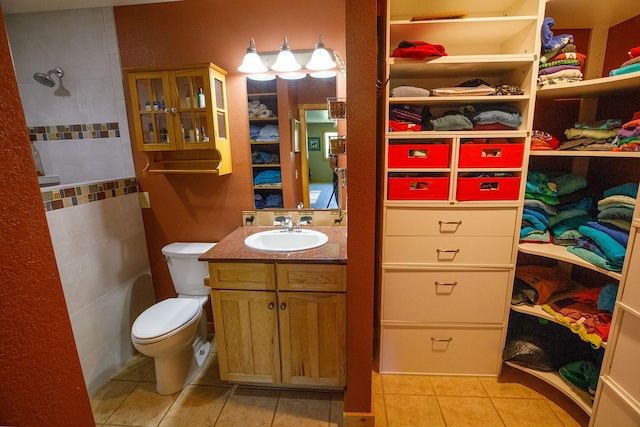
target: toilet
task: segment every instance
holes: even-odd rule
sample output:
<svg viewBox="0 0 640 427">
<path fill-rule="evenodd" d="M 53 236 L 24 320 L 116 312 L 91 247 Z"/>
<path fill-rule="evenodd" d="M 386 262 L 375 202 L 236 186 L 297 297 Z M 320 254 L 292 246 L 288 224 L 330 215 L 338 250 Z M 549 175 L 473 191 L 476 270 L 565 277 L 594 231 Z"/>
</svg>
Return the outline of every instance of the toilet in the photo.
<svg viewBox="0 0 640 427">
<path fill-rule="evenodd" d="M 213 247 L 216 243 L 194 243 L 176 242 L 165 246 L 162 251 L 169 268 L 172 281 L 178 297 L 166 299 L 155 304 L 140 314 L 134 322 L 131 331 L 131 338 L 134 346 L 140 353 L 155 358 L 156 389 L 159 394 L 168 395 L 181 390 L 190 383 L 202 366 L 209 354 L 211 343 L 207 341 L 207 317 L 203 308 L 209 299 L 210 289 L 204 285 L 204 280 L 208 275 L 208 266 L 206 262 L 198 261 L 198 257 Z"/>
</svg>

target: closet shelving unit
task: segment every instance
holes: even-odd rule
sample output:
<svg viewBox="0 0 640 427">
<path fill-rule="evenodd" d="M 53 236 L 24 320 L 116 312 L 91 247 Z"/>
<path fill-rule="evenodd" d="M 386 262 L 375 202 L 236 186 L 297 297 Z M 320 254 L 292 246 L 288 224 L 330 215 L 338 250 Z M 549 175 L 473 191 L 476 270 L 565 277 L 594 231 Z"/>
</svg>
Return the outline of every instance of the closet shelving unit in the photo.
<svg viewBox="0 0 640 427">
<path fill-rule="evenodd" d="M 506 104 L 521 111 L 523 124 L 513 130 L 386 132 L 385 139 L 382 263 L 382 279 L 379 305 L 380 319 L 380 373 L 471 375 L 496 375 L 500 373 L 508 315 L 508 303 L 517 255 L 517 232 L 521 218 L 525 170 L 532 122 L 536 66 L 543 0 L 435 1 L 389 0 L 387 4 L 386 55 L 387 92 L 385 121 L 389 119 L 391 108 L 404 105 L 428 107 L 435 118 L 447 111 L 471 104 Z M 404 85 L 430 89 L 455 86 L 476 77 L 496 86 L 507 84 L 522 87 L 524 95 L 504 96 L 390 97 L 391 89 Z M 448 55 L 420 60 L 391 57 L 391 53 L 402 40 L 419 40 L 444 46 Z M 416 16 L 453 11 L 467 11 L 466 17 L 454 19 L 412 20 Z M 482 144 L 465 144 L 475 138 L 487 139 L 487 148 L 495 143 L 502 154 L 494 158 L 482 155 Z M 512 176 L 476 182 L 474 174 L 508 173 Z M 468 357 L 470 347 L 474 353 L 473 359 Z"/>
<path fill-rule="evenodd" d="M 277 80 L 265 81 L 255 81 L 247 78 L 247 94 L 248 102 L 257 101 L 264 105 L 273 112 L 274 116 L 265 118 L 255 117 L 249 117 L 249 125 L 261 127 L 267 125 L 272 125 L 279 126 L 278 109 Z M 280 141 L 258 141 L 250 140 L 251 152 L 258 151 L 265 152 L 271 154 L 280 154 Z M 265 200 L 270 195 L 276 194 L 282 197 L 282 183 L 279 184 L 255 185 L 253 187 L 254 194 L 259 195 Z M 281 170 L 281 163 L 254 163 L 252 162 L 253 179 L 261 171 L 269 169 L 274 170 Z M 270 206 L 273 207 L 284 207 L 282 206 Z M 256 210 L 260 207 L 255 206 Z"/>
<path fill-rule="evenodd" d="M 567 251 L 565 247 L 548 244 L 521 243 L 517 246 L 520 253 L 556 260 L 564 271 L 571 271 L 575 266 L 591 271 L 595 281 L 619 282 L 618 298 L 608 342 L 604 343 L 605 352 L 595 402 L 587 394 L 567 384 L 557 373 L 537 371 L 507 362 L 511 366 L 529 373 L 549 383 L 572 399 L 591 416 L 591 426 L 634 426 L 640 424 L 640 388 L 636 385 L 640 379 L 640 373 L 628 352 L 639 352 L 638 340 L 640 325 L 640 305 L 635 297 L 631 307 L 625 304 L 625 296 L 634 293 L 639 296 L 640 273 L 633 263 L 640 263 L 639 244 L 634 243 L 638 232 L 638 210 L 637 207 L 622 273 L 610 271 L 593 265 Z M 561 110 L 570 102 L 577 102 L 576 117 L 566 117 L 566 128 L 571 127 L 574 122 L 587 122 L 607 118 L 606 106 L 612 105 L 612 99 L 624 100 L 624 118 L 630 120 L 633 112 L 640 110 L 640 103 L 636 101 L 640 88 L 640 72 L 610 77 L 597 77 L 603 73 L 601 69 L 589 72 L 584 81 L 540 88 L 536 93 L 537 104 L 543 104 L 545 108 L 555 108 L 560 116 L 567 114 Z M 559 165 L 559 170 L 582 174 L 599 187 L 592 194 L 601 196 L 601 190 L 627 182 L 638 182 L 640 178 L 640 153 L 627 152 L 571 151 L 530 151 L 529 156 L 529 169 L 548 164 Z M 546 16 L 552 16 L 557 24 L 553 28 L 590 28 L 592 40 L 586 61 L 602 61 L 607 39 L 601 40 L 602 31 L 640 13 L 640 4 L 623 0 L 604 4 L 590 0 L 580 4 L 582 22 L 574 21 L 576 2 L 561 0 L 548 2 Z M 554 321 L 540 306 L 511 306 L 512 310 Z M 616 349 L 622 341 L 622 351 Z M 611 180 L 606 181 L 602 178 L 611 176 Z M 546 130 L 536 123 L 540 130 Z M 603 6 L 610 11 L 605 13 Z"/>
</svg>

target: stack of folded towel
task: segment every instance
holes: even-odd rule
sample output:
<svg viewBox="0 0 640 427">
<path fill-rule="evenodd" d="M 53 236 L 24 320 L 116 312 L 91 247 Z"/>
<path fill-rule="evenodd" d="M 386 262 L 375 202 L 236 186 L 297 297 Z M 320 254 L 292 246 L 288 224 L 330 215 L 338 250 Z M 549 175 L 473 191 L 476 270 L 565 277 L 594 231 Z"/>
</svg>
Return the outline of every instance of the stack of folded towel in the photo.
<svg viewBox="0 0 640 427">
<path fill-rule="evenodd" d="M 618 272 L 622 271 L 636 200 L 638 189 L 638 183 L 627 183 L 604 191 L 604 198 L 598 201 L 597 207 L 598 211 L 597 221 L 590 221 L 578 228 L 579 233 L 583 235 L 577 240 L 575 245 L 568 246 L 567 250 L 594 265 L 612 271 Z"/>
<path fill-rule="evenodd" d="M 619 129 L 616 137 L 613 143 L 614 146 L 613 151 L 640 151 L 640 111 L 634 113 L 632 120 L 623 124 L 621 128 Z"/>
<path fill-rule="evenodd" d="M 591 199 L 587 197 L 580 198 L 580 191 L 588 186 L 585 178 L 576 174 L 564 174 L 550 178 L 548 174 L 540 171 L 529 171 L 527 178 L 523 217 L 520 235 L 520 242 L 550 243 L 565 245 L 573 244 L 581 235 L 577 229 L 593 219 L 590 213 L 593 203 Z"/>
<path fill-rule="evenodd" d="M 611 71 L 610 71 L 609 75 L 612 76 L 630 73 L 640 71 L 640 46 L 634 47 L 628 51 L 629 59 L 622 63 L 620 67 Z"/>
<path fill-rule="evenodd" d="M 569 34 L 554 35 L 550 28 L 555 24 L 553 18 L 546 17 L 543 22 L 541 32 L 542 50 L 540 60 L 538 78 L 538 85 L 541 86 L 559 83 L 581 81 L 583 76 L 582 70 L 587 56 L 576 51 L 573 35 Z"/>
<path fill-rule="evenodd" d="M 276 118 L 275 114 L 264 104 L 263 104 L 258 100 L 254 100 L 249 102 L 248 103 L 248 112 L 249 118 Z"/>
<path fill-rule="evenodd" d="M 565 130 L 566 141 L 561 142 L 558 150 L 575 150 L 598 151 L 611 151 L 613 148 L 613 140 L 617 135 L 622 125 L 622 121 L 618 119 L 606 119 L 600 121 L 585 123 L 577 123 L 571 128 Z"/>
</svg>

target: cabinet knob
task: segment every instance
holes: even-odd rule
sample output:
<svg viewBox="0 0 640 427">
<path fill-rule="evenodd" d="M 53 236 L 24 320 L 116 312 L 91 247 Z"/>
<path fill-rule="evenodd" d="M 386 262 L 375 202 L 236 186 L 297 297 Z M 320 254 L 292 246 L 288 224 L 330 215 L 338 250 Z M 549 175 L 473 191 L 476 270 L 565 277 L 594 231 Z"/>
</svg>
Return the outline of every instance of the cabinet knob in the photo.
<svg viewBox="0 0 640 427">
<path fill-rule="evenodd" d="M 177 108 L 173 107 L 171 108 L 165 108 L 165 113 L 173 113 L 173 114 L 177 113 Z"/>
<path fill-rule="evenodd" d="M 276 305 L 272 302 L 268 305 L 268 309 L 271 310 L 273 310 L 275 306 Z"/>
<path fill-rule="evenodd" d="M 286 303 L 282 303 L 280 306 L 280 308 L 281 310 L 285 310 L 287 306 Z"/>
</svg>

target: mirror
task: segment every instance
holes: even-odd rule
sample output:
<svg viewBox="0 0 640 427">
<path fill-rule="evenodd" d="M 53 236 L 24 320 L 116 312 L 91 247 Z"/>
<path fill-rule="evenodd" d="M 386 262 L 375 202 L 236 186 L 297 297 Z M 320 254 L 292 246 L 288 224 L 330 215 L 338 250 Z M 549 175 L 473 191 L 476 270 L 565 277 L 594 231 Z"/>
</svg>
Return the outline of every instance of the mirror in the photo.
<svg viewBox="0 0 640 427">
<path fill-rule="evenodd" d="M 336 97 L 336 78 L 320 79 L 307 77 L 300 80 L 285 80 L 278 78 L 271 81 L 257 81 L 247 78 L 247 92 L 253 179 L 255 209 L 276 208 L 295 209 L 300 206 L 310 209 L 346 209 L 346 154 L 330 155 L 330 140 L 345 132 L 344 120 L 330 120 L 327 108 L 327 99 Z"/>
</svg>

